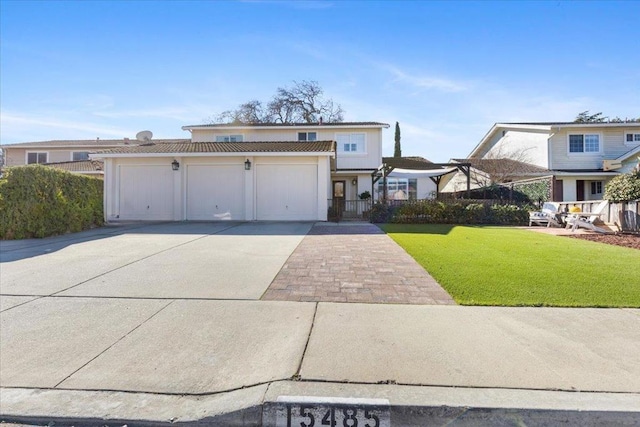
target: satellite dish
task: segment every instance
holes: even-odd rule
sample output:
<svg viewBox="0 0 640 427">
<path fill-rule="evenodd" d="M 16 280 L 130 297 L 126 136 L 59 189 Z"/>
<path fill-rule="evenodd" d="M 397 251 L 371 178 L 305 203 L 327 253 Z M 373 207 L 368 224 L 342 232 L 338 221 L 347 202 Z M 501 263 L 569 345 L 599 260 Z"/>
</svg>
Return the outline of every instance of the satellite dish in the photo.
<svg viewBox="0 0 640 427">
<path fill-rule="evenodd" d="M 145 130 L 143 131 L 141 131 L 136 134 L 136 138 L 137 140 L 142 142 L 146 142 L 150 141 L 153 136 L 153 134 L 151 131 Z"/>
</svg>

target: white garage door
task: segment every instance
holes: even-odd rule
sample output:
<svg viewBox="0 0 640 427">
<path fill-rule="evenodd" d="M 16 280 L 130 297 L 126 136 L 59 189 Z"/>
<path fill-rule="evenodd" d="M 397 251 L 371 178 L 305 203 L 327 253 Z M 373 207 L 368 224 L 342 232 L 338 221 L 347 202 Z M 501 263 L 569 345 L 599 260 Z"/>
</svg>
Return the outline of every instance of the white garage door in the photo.
<svg viewBox="0 0 640 427">
<path fill-rule="evenodd" d="M 244 188 L 244 165 L 187 165 L 187 220 L 245 220 Z"/>
<path fill-rule="evenodd" d="M 134 166 L 120 165 L 119 170 L 119 219 L 132 220 L 173 220 L 174 194 L 173 188 L 174 172 L 169 165 L 154 165 Z"/>
<path fill-rule="evenodd" d="M 317 176 L 317 165 L 300 164 L 296 165 L 256 165 L 257 183 L 257 220 L 317 220 L 317 193 L 318 189 Z"/>
</svg>

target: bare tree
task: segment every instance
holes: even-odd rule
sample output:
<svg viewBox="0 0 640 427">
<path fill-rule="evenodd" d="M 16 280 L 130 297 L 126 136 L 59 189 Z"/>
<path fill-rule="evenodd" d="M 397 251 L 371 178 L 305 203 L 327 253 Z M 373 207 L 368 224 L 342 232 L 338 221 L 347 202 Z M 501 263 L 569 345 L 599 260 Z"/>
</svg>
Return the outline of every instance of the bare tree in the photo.
<svg viewBox="0 0 640 427">
<path fill-rule="evenodd" d="M 482 187 L 509 182 L 519 179 L 534 170 L 540 168 L 530 163 L 530 157 L 529 153 L 534 147 L 530 147 L 519 149 L 509 150 L 503 146 L 500 146 L 488 153 L 483 158 L 468 159 L 472 166 L 476 171 L 471 178 L 475 184 Z"/>
<path fill-rule="evenodd" d="M 261 123 L 268 120 L 268 112 L 264 109 L 261 101 L 257 100 L 253 100 L 242 104 L 235 110 L 227 110 L 218 115 L 213 121 L 217 123 Z"/>
<path fill-rule="evenodd" d="M 342 122 L 344 112 L 339 104 L 334 104 L 333 99 L 323 99 L 323 90 L 316 81 L 293 82 L 293 87 L 279 87 L 272 99 L 264 108 L 262 101 L 255 100 L 242 104 L 236 110 L 228 110 L 215 117 L 211 122 L 218 123 L 268 123 L 272 122 L 285 123 L 293 123 L 297 122 L 312 123 L 318 122 L 321 118 L 326 122 Z"/>
</svg>

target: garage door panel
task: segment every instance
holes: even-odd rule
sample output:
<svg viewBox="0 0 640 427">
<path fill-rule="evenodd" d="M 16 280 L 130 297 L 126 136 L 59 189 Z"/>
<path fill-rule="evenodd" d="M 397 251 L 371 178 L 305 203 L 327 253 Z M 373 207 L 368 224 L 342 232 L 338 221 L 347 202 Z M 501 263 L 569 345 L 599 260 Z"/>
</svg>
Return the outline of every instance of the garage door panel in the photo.
<svg viewBox="0 0 640 427">
<path fill-rule="evenodd" d="M 192 220 L 245 220 L 244 170 L 243 165 L 188 165 L 187 170 L 187 219 Z"/>
<path fill-rule="evenodd" d="M 256 169 L 257 177 L 257 220 L 317 220 L 317 165 L 313 164 L 291 165 L 257 165 Z"/>
<path fill-rule="evenodd" d="M 166 165 L 148 165 L 128 166 L 122 165 L 119 169 L 119 219 L 130 220 L 173 220 L 174 195 L 173 188 L 174 171 Z"/>
</svg>

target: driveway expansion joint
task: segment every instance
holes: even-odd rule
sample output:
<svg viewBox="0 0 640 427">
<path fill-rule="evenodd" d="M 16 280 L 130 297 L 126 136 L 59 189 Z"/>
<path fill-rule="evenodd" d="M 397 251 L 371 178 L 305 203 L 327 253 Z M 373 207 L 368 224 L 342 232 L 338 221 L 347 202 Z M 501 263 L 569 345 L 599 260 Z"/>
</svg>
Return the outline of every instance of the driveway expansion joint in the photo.
<svg viewBox="0 0 640 427">
<path fill-rule="evenodd" d="M 81 366 L 72 372 L 54 386 L 53 388 L 56 389 L 75 374 L 81 370 L 99 357 L 124 339 L 139 328 L 161 312 L 175 301 L 170 301 L 150 316 L 144 320 L 139 324 L 129 331 L 124 335 L 112 343 L 106 348 L 101 351 L 96 355 Z"/>
</svg>

